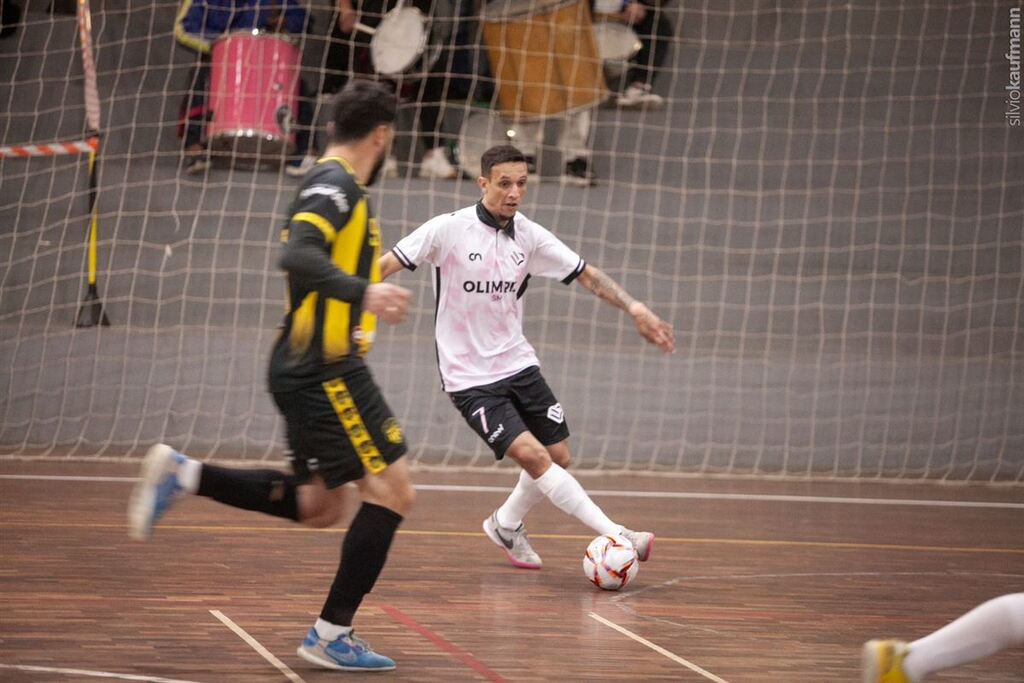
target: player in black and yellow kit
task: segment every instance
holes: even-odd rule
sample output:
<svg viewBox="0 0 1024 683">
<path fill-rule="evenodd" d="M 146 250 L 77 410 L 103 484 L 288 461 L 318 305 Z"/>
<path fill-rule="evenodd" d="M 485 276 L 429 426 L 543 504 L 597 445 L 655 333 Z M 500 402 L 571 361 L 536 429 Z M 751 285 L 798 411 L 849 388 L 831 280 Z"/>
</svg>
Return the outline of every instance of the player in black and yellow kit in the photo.
<svg viewBox="0 0 1024 683">
<path fill-rule="evenodd" d="M 243 470 L 218 467 L 193 460 L 161 443 L 151 448 L 143 463 L 142 475 L 129 502 L 130 533 L 143 540 L 174 501 L 186 493 L 200 494 L 238 508 L 254 510 L 321 528 L 338 522 L 343 512 L 342 484 L 355 481 L 363 501 L 343 541 L 341 562 L 319 618 L 298 649 L 299 656 L 325 668 L 362 671 L 394 669 L 395 663 L 352 634 L 352 620 L 364 596 L 371 591 L 384 565 L 395 532 L 415 501 L 402 431 L 376 385 L 364 360 L 373 343 L 378 317 L 388 323 L 402 322 L 409 307 L 409 291 L 379 281 L 380 233 L 365 188 L 374 182 L 387 157 L 393 138 L 397 102 L 390 90 L 372 82 L 356 81 L 337 95 L 328 133 L 331 141 L 325 155 L 305 178 L 290 209 L 290 219 L 283 233 L 284 251 L 280 263 L 287 276 L 288 312 L 270 360 L 269 387 L 285 419 L 294 474 L 271 470 Z"/>
</svg>

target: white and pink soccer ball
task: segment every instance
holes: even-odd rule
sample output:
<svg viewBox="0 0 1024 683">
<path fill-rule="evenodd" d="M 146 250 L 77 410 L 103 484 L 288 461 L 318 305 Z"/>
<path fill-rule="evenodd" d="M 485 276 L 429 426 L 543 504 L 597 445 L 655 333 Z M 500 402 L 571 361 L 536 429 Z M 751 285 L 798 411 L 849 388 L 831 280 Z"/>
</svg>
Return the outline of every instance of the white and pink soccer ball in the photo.
<svg viewBox="0 0 1024 683">
<path fill-rule="evenodd" d="M 639 567 L 639 561 L 634 547 L 629 540 L 619 535 L 602 535 L 592 540 L 588 546 L 582 562 L 583 572 L 587 579 L 601 589 L 612 591 L 617 590 L 625 586 L 636 577 Z"/>
</svg>

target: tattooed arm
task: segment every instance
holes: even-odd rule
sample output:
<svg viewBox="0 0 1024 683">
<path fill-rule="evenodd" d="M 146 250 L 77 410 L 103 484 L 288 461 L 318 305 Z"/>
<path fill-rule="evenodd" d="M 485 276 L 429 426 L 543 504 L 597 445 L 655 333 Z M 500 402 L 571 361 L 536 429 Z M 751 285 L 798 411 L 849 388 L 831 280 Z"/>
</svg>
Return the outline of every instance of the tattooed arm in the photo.
<svg viewBox="0 0 1024 683">
<path fill-rule="evenodd" d="M 670 324 L 657 317 L 646 305 L 630 296 L 625 290 L 608 275 L 594 266 L 587 264 L 584 270 L 577 279 L 581 285 L 603 300 L 618 308 L 627 312 L 632 316 L 638 332 L 646 340 L 667 353 L 674 353 L 674 334 Z"/>
<path fill-rule="evenodd" d="M 630 307 L 636 300 L 631 296 L 607 274 L 588 263 L 583 272 L 579 275 L 578 280 L 583 286 L 600 298 L 616 307 L 628 312 Z"/>
</svg>

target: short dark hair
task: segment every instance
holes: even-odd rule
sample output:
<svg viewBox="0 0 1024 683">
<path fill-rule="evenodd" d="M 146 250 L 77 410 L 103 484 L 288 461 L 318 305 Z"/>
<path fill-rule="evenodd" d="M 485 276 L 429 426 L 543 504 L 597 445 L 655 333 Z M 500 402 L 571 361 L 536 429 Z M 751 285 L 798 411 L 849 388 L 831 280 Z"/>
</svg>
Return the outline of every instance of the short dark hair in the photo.
<svg viewBox="0 0 1024 683">
<path fill-rule="evenodd" d="M 492 147 L 485 151 L 481 157 L 481 173 L 483 177 L 490 178 L 491 171 L 494 166 L 506 163 L 526 163 L 528 158 L 517 148 L 511 145 L 504 144 Z"/>
<path fill-rule="evenodd" d="M 367 80 L 358 79 L 350 82 L 336 95 L 332 103 L 331 120 L 333 124 L 332 142 L 340 144 L 361 140 L 367 136 L 380 125 L 391 125 L 395 122 L 397 107 L 397 98 L 391 88 L 381 83 Z"/>
</svg>

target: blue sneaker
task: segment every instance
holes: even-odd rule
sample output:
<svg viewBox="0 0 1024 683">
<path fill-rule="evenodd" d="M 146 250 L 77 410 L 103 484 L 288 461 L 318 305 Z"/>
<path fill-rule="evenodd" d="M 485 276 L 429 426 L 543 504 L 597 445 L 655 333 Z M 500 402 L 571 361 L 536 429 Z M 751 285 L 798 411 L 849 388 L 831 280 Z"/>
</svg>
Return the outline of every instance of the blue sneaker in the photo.
<svg viewBox="0 0 1024 683">
<path fill-rule="evenodd" d="M 311 628 L 304 640 L 297 650 L 297 654 L 308 662 L 330 669 L 352 671 L 387 671 L 395 669 L 395 662 L 388 657 L 375 653 L 367 643 L 351 633 L 340 637 L 332 641 L 327 641 L 320 638 L 315 629 Z"/>
<path fill-rule="evenodd" d="M 177 469 L 189 459 L 165 444 L 156 444 L 150 448 L 142 462 L 140 477 L 134 488 L 130 497 L 128 510 L 129 536 L 137 540 L 145 540 L 151 535 L 153 527 L 184 492 L 177 476 Z"/>
</svg>

